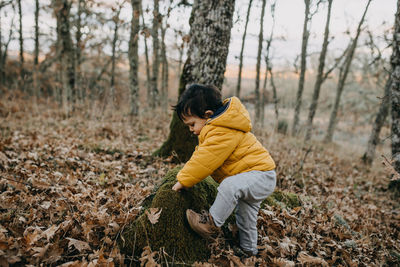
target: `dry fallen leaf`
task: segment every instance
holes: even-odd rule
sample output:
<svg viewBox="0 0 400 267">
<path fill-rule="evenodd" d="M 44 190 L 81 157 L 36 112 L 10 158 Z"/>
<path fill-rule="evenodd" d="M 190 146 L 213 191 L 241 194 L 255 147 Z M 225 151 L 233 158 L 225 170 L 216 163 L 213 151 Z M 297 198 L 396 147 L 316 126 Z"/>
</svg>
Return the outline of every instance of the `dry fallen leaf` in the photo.
<svg viewBox="0 0 400 267">
<path fill-rule="evenodd" d="M 307 252 L 301 251 L 303 252 L 300 252 L 297 258 L 298 261 L 303 264 L 308 264 L 306 263 L 312 264 L 316 264 L 320 266 L 328 266 L 328 263 L 324 260 L 320 258 L 311 256 L 306 253 Z"/>
<path fill-rule="evenodd" d="M 159 208 L 148 208 L 150 209 L 145 211 L 145 212 L 148 218 L 152 225 L 157 223 L 159 218 L 162 211 L 162 207 L 159 211 Z"/>
<path fill-rule="evenodd" d="M 80 252 L 82 252 L 84 250 L 90 250 L 90 247 L 88 243 L 86 242 L 71 238 L 65 238 L 69 240 L 70 240 L 68 246 L 69 247 L 73 246 Z"/>
</svg>

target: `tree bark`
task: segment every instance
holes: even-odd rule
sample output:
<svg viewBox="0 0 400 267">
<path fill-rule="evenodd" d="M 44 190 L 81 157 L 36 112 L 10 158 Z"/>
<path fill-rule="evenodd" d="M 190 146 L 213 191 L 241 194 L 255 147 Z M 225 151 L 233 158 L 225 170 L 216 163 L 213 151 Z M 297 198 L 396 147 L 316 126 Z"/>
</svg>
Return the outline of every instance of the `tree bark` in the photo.
<svg viewBox="0 0 400 267">
<path fill-rule="evenodd" d="M 115 76 L 116 56 L 116 47 L 118 39 L 119 21 L 119 17 L 121 9 L 122 8 L 119 8 L 116 15 L 113 17 L 114 25 L 114 33 L 113 38 L 112 45 L 111 72 L 110 84 L 111 96 L 111 103 L 114 104 L 115 96 Z"/>
<path fill-rule="evenodd" d="M 161 27 L 161 35 L 162 33 L 161 44 L 162 69 L 161 80 L 161 91 L 162 95 L 161 99 L 163 111 L 167 114 L 168 108 L 168 80 L 169 72 L 168 68 L 169 66 L 166 51 L 165 36 L 167 28 L 167 24 L 165 27 Z"/>
<path fill-rule="evenodd" d="M 255 92 L 255 126 L 259 128 L 261 117 L 262 102 L 260 96 L 260 77 L 261 59 L 263 43 L 263 27 L 265 11 L 266 0 L 262 0 L 262 5 L 260 23 L 259 39 L 256 68 Z"/>
<path fill-rule="evenodd" d="M 277 94 L 277 90 L 275 85 L 273 76 L 272 67 L 269 67 L 268 72 L 269 70 L 270 77 L 270 81 L 273 92 L 273 96 L 274 108 L 276 120 L 276 126 L 278 125 L 279 119 L 278 99 Z"/>
<path fill-rule="evenodd" d="M 19 44 L 20 52 L 19 50 L 20 64 L 20 69 L 21 81 L 25 80 L 24 79 L 24 46 L 23 41 L 24 43 L 22 27 L 23 29 L 22 20 L 22 11 L 21 0 L 17 0 L 18 9 L 19 19 Z"/>
<path fill-rule="evenodd" d="M 1 84 L 5 84 L 6 73 L 5 72 L 5 67 L 7 60 L 8 52 L 8 48 L 10 41 L 11 43 L 13 33 L 14 23 L 14 16 L 11 20 L 11 25 L 9 30 L 7 42 L 5 42 L 3 51 L 0 47 L 1 56 L 0 59 L 1 59 L 0 64 L 0 78 Z M 4 7 L 4 6 L 5 5 L 1 6 Z M 13 7 L 14 9 L 14 4 Z"/>
<path fill-rule="evenodd" d="M 270 51 L 271 45 L 273 38 L 275 23 L 275 8 L 276 2 L 272 2 L 274 3 L 271 3 L 271 9 L 272 25 L 270 35 L 267 41 L 266 40 L 267 44 L 265 56 L 265 66 L 266 64 L 265 76 L 262 93 L 261 100 L 261 128 L 265 127 L 264 126 L 265 108 L 265 104 L 266 100 L 265 98 L 267 81 L 268 79 L 268 75 L 270 68 Z"/>
<path fill-rule="evenodd" d="M 35 46 L 34 53 L 34 64 L 35 66 L 38 65 L 39 59 L 38 61 L 39 55 L 39 11 L 40 9 L 39 0 L 35 0 L 35 31 L 34 44 L 35 42 L 34 48 Z"/>
<path fill-rule="evenodd" d="M 147 41 L 148 36 L 147 32 L 147 28 L 144 20 L 144 16 L 142 8 L 141 9 L 142 25 L 144 36 L 143 40 L 144 42 L 145 51 L 146 69 L 146 78 L 147 76 L 146 82 L 147 94 L 147 98 L 148 102 L 150 102 L 151 96 L 151 85 L 150 68 L 149 57 Z"/>
<path fill-rule="evenodd" d="M 139 115 L 139 89 L 138 68 L 139 64 L 138 59 L 138 42 L 140 26 L 139 21 L 141 6 L 141 0 L 131 0 L 132 9 L 132 13 L 131 30 L 129 44 L 129 50 L 128 54 L 129 56 L 130 70 L 129 74 L 130 82 L 130 115 L 135 116 Z"/>
<path fill-rule="evenodd" d="M 75 58 L 73 45 L 71 40 L 70 27 L 69 19 L 71 4 L 68 0 L 53 0 L 54 8 L 57 20 L 58 39 L 60 52 L 60 58 L 62 89 L 62 101 L 64 109 L 65 115 L 68 115 L 69 112 L 68 103 L 70 101 L 74 102 L 75 98 L 75 94 L 73 91 L 75 84 L 75 65 L 74 58 Z"/>
<path fill-rule="evenodd" d="M 222 0 L 218 1 L 208 0 L 194 1 L 190 21 L 190 34 L 189 48 L 187 54 L 187 59 L 184 65 L 179 86 L 179 95 L 181 95 L 188 85 L 194 83 L 207 84 L 211 84 L 221 88 L 223 83 L 232 25 L 232 20 L 234 9 L 234 1 L 230 0 Z M 187 126 L 182 123 L 174 111 L 170 127 L 170 133 L 168 138 L 161 148 L 155 152 L 155 155 L 165 157 L 173 155 L 177 161 L 184 162 L 189 159 L 197 142 L 197 138 L 191 134 Z"/>
<path fill-rule="evenodd" d="M 159 101 L 158 96 L 159 98 L 158 82 L 159 66 L 160 62 L 159 55 L 159 40 L 158 33 L 160 21 L 159 6 L 159 0 L 154 0 L 153 21 L 152 33 L 153 47 L 153 59 L 152 66 L 151 89 L 151 95 L 150 104 L 151 108 L 155 108 Z"/>
<path fill-rule="evenodd" d="M 298 86 L 298 90 L 296 96 L 296 100 L 294 112 L 294 116 L 292 126 L 292 134 L 293 136 L 297 135 L 299 121 L 301 105 L 302 105 L 302 96 L 304 89 L 305 77 L 307 58 L 307 49 L 310 32 L 309 34 L 309 23 L 311 19 L 310 14 L 310 10 L 311 0 L 304 0 L 305 6 L 305 17 L 303 27 L 303 33 L 301 51 L 301 61 L 299 81 Z"/>
<path fill-rule="evenodd" d="M 328 143 L 332 141 L 334 130 L 336 125 L 337 115 L 341 97 L 350 68 L 354 55 L 357 45 L 358 39 L 362 30 L 361 28 L 363 23 L 370 4 L 372 0 L 368 0 L 367 4 L 357 29 L 356 35 L 349 49 L 345 59 L 343 67 L 341 69 L 341 75 L 339 75 L 339 79 L 338 83 L 336 96 L 334 105 L 331 114 L 328 128 L 327 133 L 324 139 L 324 143 Z"/>
<path fill-rule="evenodd" d="M 395 17 L 393 40 L 393 50 L 391 58 L 392 75 L 391 76 L 392 80 L 391 91 L 391 112 L 392 116 L 391 139 L 392 142 L 391 147 L 392 152 L 393 166 L 396 171 L 400 173 L 400 0 L 397 3 L 397 11 Z M 397 181 L 397 188 L 400 192 L 400 181 Z"/>
<path fill-rule="evenodd" d="M 379 135 L 382 127 L 389 113 L 390 101 L 391 78 L 389 78 L 386 83 L 384 90 L 384 95 L 374 122 L 371 134 L 368 142 L 366 151 L 362 157 L 362 161 L 367 165 L 371 165 L 375 156 L 376 147 L 379 142 Z"/>
<path fill-rule="evenodd" d="M 247 12 L 245 25 L 244 32 L 242 38 L 242 42 L 240 54 L 239 59 L 239 70 L 237 83 L 236 92 L 236 96 L 239 97 L 240 97 L 241 85 L 242 74 L 243 62 L 243 55 L 245 43 L 247 32 L 248 23 L 253 0 L 249 0 L 248 8 Z"/>
<path fill-rule="evenodd" d="M 331 13 L 332 5 L 332 0 L 328 0 L 328 5 L 327 18 L 325 26 L 324 38 L 321 53 L 320 52 L 318 71 L 314 88 L 311 104 L 309 110 L 308 118 L 307 122 L 305 138 L 305 141 L 307 141 L 311 138 L 313 121 L 316 111 L 318 103 L 319 96 L 322 84 L 324 81 L 324 73 L 325 61 L 328 48 L 329 40 L 329 29 Z"/>
<path fill-rule="evenodd" d="M 76 92 L 79 99 L 84 99 L 86 96 L 85 90 L 82 86 L 81 75 L 82 53 L 83 46 L 82 39 L 82 15 L 84 7 L 84 0 L 80 0 L 78 1 L 77 22 L 77 30 L 75 36 L 76 40 L 75 55 L 76 59 L 75 66 L 75 82 Z"/>
<path fill-rule="evenodd" d="M 35 0 L 35 13 L 34 42 L 34 62 L 33 79 L 35 95 L 40 98 L 40 87 L 39 82 L 38 75 L 39 51 L 39 11 L 40 9 L 39 0 Z"/>
</svg>

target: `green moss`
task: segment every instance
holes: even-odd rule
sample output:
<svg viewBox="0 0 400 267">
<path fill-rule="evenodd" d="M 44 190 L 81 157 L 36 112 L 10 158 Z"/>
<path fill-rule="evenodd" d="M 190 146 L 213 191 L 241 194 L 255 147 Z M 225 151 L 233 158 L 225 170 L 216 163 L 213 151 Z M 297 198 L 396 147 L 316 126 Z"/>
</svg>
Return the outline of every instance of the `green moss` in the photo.
<svg viewBox="0 0 400 267">
<path fill-rule="evenodd" d="M 150 208 L 160 208 L 162 211 L 159 220 L 156 224 L 152 225 L 148 219 L 146 214 L 142 213 L 122 234 L 124 241 L 119 240 L 119 244 L 122 252 L 130 256 L 134 251 L 134 257 L 140 256 L 143 248 L 149 245 L 153 251 L 159 251 L 162 246 L 170 257 L 170 262 L 174 258 L 175 263 L 181 262 L 192 263 L 195 261 L 205 260 L 210 257 L 210 252 L 206 241 L 193 232 L 187 222 L 185 216 L 186 209 L 190 208 L 198 212 L 204 209 L 208 210 L 214 200 L 217 193 L 217 184 L 213 179 L 209 177 L 193 187 L 189 189 L 176 192 L 171 189 L 176 181 L 176 175 L 180 169 L 176 168 L 169 172 L 153 196 L 147 199 L 144 203 L 145 209 Z"/>
<path fill-rule="evenodd" d="M 301 206 L 301 202 L 299 197 L 295 194 L 293 193 L 276 190 L 266 199 L 265 199 L 261 205 L 262 209 L 265 205 L 282 207 L 282 208 L 293 209 L 293 208 Z"/>
</svg>

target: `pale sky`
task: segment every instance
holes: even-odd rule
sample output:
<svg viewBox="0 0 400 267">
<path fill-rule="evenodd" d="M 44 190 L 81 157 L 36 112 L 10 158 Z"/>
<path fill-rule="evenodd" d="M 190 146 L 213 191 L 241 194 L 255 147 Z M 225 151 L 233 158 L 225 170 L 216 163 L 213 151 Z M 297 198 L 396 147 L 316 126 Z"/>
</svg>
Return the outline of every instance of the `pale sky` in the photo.
<svg viewBox="0 0 400 267">
<path fill-rule="evenodd" d="M 304 14 L 304 0 L 277 0 L 276 11 L 275 36 L 284 38 L 284 40 L 275 40 L 272 45 L 273 65 L 279 65 L 292 64 L 295 58 L 300 52 Z M 348 37 L 342 33 L 349 29 L 353 36 L 365 7 L 367 0 L 333 0 L 333 5 L 330 28 L 331 35 L 336 37 L 330 44 L 329 49 L 333 51 L 342 49 L 348 44 Z M 365 25 L 377 36 L 382 35 L 384 30 L 393 25 L 396 8 L 396 0 L 373 0 L 367 13 Z M 239 64 L 236 58 L 240 52 L 242 34 L 244 29 L 244 20 L 247 12 L 248 0 L 237 0 L 235 10 L 234 25 L 232 29 L 230 49 L 228 59 L 228 65 L 234 66 Z M 244 64 L 250 68 L 255 67 L 261 8 L 261 1 L 254 0 L 251 13 L 246 43 Z M 321 6 L 318 13 L 314 16 L 311 27 L 311 36 L 309 42 L 309 53 L 318 52 L 321 48 L 326 17 L 326 4 Z M 25 41 L 26 50 L 33 49 L 34 0 L 22 0 L 24 35 L 31 39 Z M 181 28 L 188 31 L 189 27 L 188 23 L 190 8 L 173 11 L 168 21 L 173 28 Z M 48 35 L 55 39 L 55 31 L 50 31 L 50 27 L 55 27 L 55 20 L 52 16 L 51 11 L 42 11 L 40 21 L 42 33 Z M 3 41 L 9 28 L 12 14 L 9 9 L 4 9 L 1 14 L 2 36 Z M 271 17 L 269 9 L 269 0 L 267 4 L 264 25 L 264 37 L 269 36 L 271 24 Z M 129 21 L 131 16 L 131 8 L 128 1 L 120 17 Z M 121 30 L 120 34 L 124 41 L 121 46 L 121 50 L 126 50 L 126 42 L 129 38 L 129 31 Z M 173 31 L 169 30 L 167 34 L 167 42 L 171 43 L 175 41 Z M 152 0 L 143 0 L 143 8 L 152 8 Z M 10 45 L 10 49 L 18 49 L 18 44 L 16 39 Z M 102 30 L 102 33 L 111 33 L 111 26 Z M 177 57 L 171 48 L 168 55 L 173 58 Z M 166 6 L 170 0 L 161 1 L 161 7 Z M 40 0 L 41 5 L 47 4 L 50 0 Z M 102 2 L 115 3 L 122 1 L 106 0 Z M 147 17 L 147 23 L 151 22 L 151 12 Z M 382 26 L 383 21 L 388 24 Z M 16 31 L 14 38 L 18 37 Z M 43 43 L 42 48 L 47 46 Z"/>
</svg>

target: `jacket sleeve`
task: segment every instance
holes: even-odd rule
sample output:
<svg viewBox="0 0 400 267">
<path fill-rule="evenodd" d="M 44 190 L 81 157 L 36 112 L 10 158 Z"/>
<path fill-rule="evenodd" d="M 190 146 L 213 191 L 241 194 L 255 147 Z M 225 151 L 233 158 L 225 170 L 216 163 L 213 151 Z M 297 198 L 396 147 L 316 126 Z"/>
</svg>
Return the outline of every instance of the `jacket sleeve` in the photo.
<svg viewBox="0 0 400 267">
<path fill-rule="evenodd" d="M 185 187 L 191 187 L 204 179 L 211 174 L 224 163 L 224 162 L 232 153 L 235 149 L 238 143 L 237 133 L 233 131 L 222 131 L 217 128 L 209 131 L 203 143 L 199 145 L 192 155 L 189 161 L 186 163 L 177 176 L 178 181 Z"/>
</svg>

